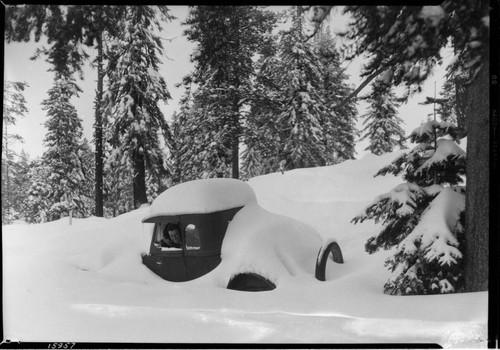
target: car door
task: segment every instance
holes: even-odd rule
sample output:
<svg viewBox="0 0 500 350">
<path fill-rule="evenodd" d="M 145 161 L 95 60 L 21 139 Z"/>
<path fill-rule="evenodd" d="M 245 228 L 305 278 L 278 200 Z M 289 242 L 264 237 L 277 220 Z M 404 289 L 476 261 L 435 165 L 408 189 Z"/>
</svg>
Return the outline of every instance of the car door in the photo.
<svg viewBox="0 0 500 350">
<path fill-rule="evenodd" d="M 167 221 L 156 222 L 150 250 L 150 254 L 143 258 L 145 264 L 158 275 L 167 280 L 175 282 L 180 282 L 188 280 L 187 270 L 184 259 L 184 250 L 181 248 L 170 248 L 162 247 L 160 242 L 161 242 L 162 233 L 165 226 L 168 222 L 179 222 L 172 220 Z"/>
</svg>

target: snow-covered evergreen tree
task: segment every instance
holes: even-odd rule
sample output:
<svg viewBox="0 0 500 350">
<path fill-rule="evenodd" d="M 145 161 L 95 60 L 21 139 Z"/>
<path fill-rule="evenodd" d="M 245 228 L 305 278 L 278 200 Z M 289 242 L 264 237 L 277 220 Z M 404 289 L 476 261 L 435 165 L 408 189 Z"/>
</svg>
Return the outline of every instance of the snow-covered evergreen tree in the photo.
<svg viewBox="0 0 500 350">
<path fill-rule="evenodd" d="M 224 118 L 218 118 L 219 113 L 215 113 L 218 108 L 216 104 L 208 103 L 209 109 L 203 107 L 205 104 L 199 100 L 204 100 L 205 95 L 198 90 L 194 94 L 193 101 L 186 101 L 177 115 L 173 127 L 176 131 L 175 135 L 176 143 L 178 147 L 176 155 L 177 171 L 182 181 L 186 181 L 203 178 L 222 177 L 231 177 L 231 164 L 230 143 L 227 137 L 227 127 L 224 129 Z"/>
<path fill-rule="evenodd" d="M 346 82 L 348 77 L 340 65 L 341 61 L 340 56 L 337 50 L 335 41 L 331 34 L 329 26 L 320 30 L 315 38 L 314 45 L 319 55 L 321 66 L 321 74 L 323 75 L 324 93 L 324 100 L 326 104 L 326 112 L 322 121 L 322 125 L 326 147 L 325 153 L 326 165 L 338 163 L 349 159 L 353 159 L 355 154 L 355 140 L 358 133 L 356 127 L 357 113 L 355 101 L 351 100 L 341 106 L 341 102 L 351 94 L 353 89 Z"/>
<path fill-rule="evenodd" d="M 380 195 L 359 215 L 352 220 L 354 224 L 369 219 L 382 222 L 384 229 L 368 240 L 365 247 L 368 253 L 373 253 L 380 249 L 396 248 L 395 255 L 387 259 L 386 264 L 393 274 L 385 285 L 385 292 L 392 294 L 422 294 L 445 293 L 461 291 L 463 287 L 463 253 L 465 189 L 457 185 L 465 171 L 465 152 L 454 142 L 456 126 L 446 122 L 429 121 L 410 133 L 411 141 L 418 143 L 416 147 L 400 156 L 389 165 L 380 170 L 375 176 L 390 173 L 397 175 L 402 174 L 407 183 L 399 185 L 387 193 Z"/>
<path fill-rule="evenodd" d="M 286 169 L 326 165 L 326 148 L 322 123 L 328 110 L 323 93 L 323 79 L 320 60 L 316 51 L 311 43 L 305 42 L 305 38 L 302 32 L 302 17 L 294 8 L 291 14 L 292 24 L 290 30 L 282 33 L 278 46 L 277 55 L 268 57 L 262 63 L 257 82 L 258 97 L 251 111 L 251 123 L 254 131 L 260 137 L 259 142 L 265 142 L 261 145 L 253 144 L 249 141 L 250 148 L 254 154 L 259 154 L 268 164 L 263 164 L 263 169 L 270 168 L 271 172 L 278 170 L 281 161 L 286 161 Z"/>
<path fill-rule="evenodd" d="M 186 115 L 184 121 L 206 134 L 197 137 L 200 146 L 183 153 L 192 161 L 183 165 L 192 168 L 187 170 L 197 177 L 210 176 L 218 176 L 239 178 L 240 144 L 246 133 L 246 113 L 253 88 L 252 80 L 255 74 L 254 56 L 264 50 L 268 42 L 269 34 L 274 25 L 275 17 L 273 13 L 257 6 L 198 6 L 191 9 L 185 24 L 189 26 L 185 33 L 188 39 L 197 45 L 194 53 L 191 58 L 195 65 L 195 71 L 187 78 L 198 86 L 193 93 L 191 115 Z"/>
<path fill-rule="evenodd" d="M 376 80 L 372 85 L 372 92 L 364 98 L 369 101 L 370 105 L 368 112 L 363 116 L 365 119 L 363 123 L 364 127 L 362 134 L 361 140 L 369 139 L 369 145 L 365 149 L 376 155 L 392 152 L 397 147 L 404 148 L 404 131 L 401 126 L 403 123 L 402 119 L 397 116 L 397 104 L 396 97 L 390 85 L 381 80 Z"/>
<path fill-rule="evenodd" d="M 325 165 L 325 157 L 326 147 L 323 141 L 322 120 L 327 109 L 322 93 L 322 77 L 319 59 L 311 45 L 304 41 L 304 35 L 302 31 L 302 17 L 298 12 L 292 11 L 292 29 L 281 37 L 279 57 L 280 64 L 269 73 L 277 78 L 276 82 L 281 87 L 282 97 L 281 95 L 282 110 L 276 120 L 286 135 L 282 140 L 283 154 L 287 169 L 299 168 Z"/>
<path fill-rule="evenodd" d="M 51 192 L 49 196 L 51 206 L 47 213 L 48 221 L 57 219 L 62 215 L 68 215 L 70 210 L 74 210 L 74 214 L 82 216 L 88 214 L 87 202 L 84 198 L 90 195 L 83 187 L 91 179 L 84 176 L 84 165 L 81 161 L 81 152 L 83 131 L 81 121 L 77 114 L 76 108 L 71 104 L 70 99 L 78 94 L 79 89 L 73 79 L 57 72 L 53 87 L 48 91 L 49 97 L 42 102 L 43 109 L 47 111 L 47 119 L 45 123 L 47 130 L 44 140 L 46 150 L 42 157 L 42 162 L 49 170 L 50 174 L 48 180 L 51 185 Z"/>
<path fill-rule="evenodd" d="M 48 214 L 53 203 L 51 196 L 53 192 L 51 183 L 49 179 L 50 175 L 50 170 L 48 166 L 44 165 L 42 161 L 39 159 L 32 162 L 30 166 L 30 170 L 28 174 L 30 181 L 30 185 L 27 194 L 28 196 L 25 209 L 23 212 L 23 218 L 29 223 L 35 223 L 46 222 Z"/>
<path fill-rule="evenodd" d="M 3 95 L 3 115 L 2 150 L 1 182 L 2 194 L 1 200 L 2 204 L 2 224 L 10 223 L 13 218 L 14 204 L 15 190 L 13 186 L 16 177 L 13 173 L 12 169 L 14 166 L 16 155 L 12 150 L 12 144 L 17 141 L 22 141 L 22 138 L 18 135 L 10 133 L 10 126 L 15 125 L 17 119 L 24 116 L 28 111 L 23 93 L 24 89 L 28 86 L 26 82 L 17 82 L 5 81 Z"/>
<path fill-rule="evenodd" d="M 29 156 L 23 149 L 13 164 L 10 171 L 12 172 L 11 192 L 12 216 L 13 219 L 22 219 L 26 206 L 28 191 L 30 184 L 30 180 L 28 175 L 30 170 L 30 161 Z M 1 196 L 5 196 L 4 192 Z"/>
<path fill-rule="evenodd" d="M 110 145 L 122 155 L 126 155 L 130 161 L 126 163 L 131 167 L 128 172 L 134 175 L 130 184 L 133 188 L 134 206 L 138 207 L 143 203 L 147 203 L 146 182 L 146 172 L 157 178 L 166 176 L 165 157 L 162 144 L 168 145 L 168 126 L 159 106 L 160 101 L 166 102 L 170 97 L 165 81 L 159 74 L 160 57 L 163 53 L 163 47 L 160 37 L 154 32 L 161 29 L 159 21 L 170 21 L 172 18 L 167 7 L 163 6 L 127 6 L 125 16 L 120 24 L 121 32 L 120 37 L 113 41 L 110 52 L 114 52 L 110 58 L 107 70 L 108 78 L 108 90 L 104 95 L 105 109 L 109 116 L 108 126 L 111 134 Z"/>
<path fill-rule="evenodd" d="M 258 73 L 255 80 L 249 115 L 246 121 L 245 149 L 242 153 L 242 164 L 244 175 L 247 178 L 276 171 L 279 169 L 279 162 L 284 159 L 281 145 L 281 141 L 284 136 L 281 126 L 276 123 L 276 118 L 281 112 L 281 94 L 279 88 L 273 77 L 266 74 L 272 67 L 278 65 L 277 53 L 278 47 L 278 38 L 272 41 L 275 43 L 266 50 L 257 62 L 258 69 Z"/>
</svg>

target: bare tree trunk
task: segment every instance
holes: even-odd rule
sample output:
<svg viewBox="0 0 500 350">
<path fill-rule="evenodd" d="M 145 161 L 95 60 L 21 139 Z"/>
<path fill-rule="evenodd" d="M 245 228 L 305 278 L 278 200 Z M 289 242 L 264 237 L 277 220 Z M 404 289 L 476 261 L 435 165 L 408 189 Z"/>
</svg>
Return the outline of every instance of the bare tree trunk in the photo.
<svg viewBox="0 0 500 350">
<path fill-rule="evenodd" d="M 239 179 L 239 141 L 237 136 L 235 136 L 235 138 L 232 142 L 232 178 L 237 179 Z"/>
<path fill-rule="evenodd" d="M 488 290 L 489 258 L 489 192 L 490 170 L 489 157 L 490 153 L 489 149 L 490 131 L 489 116 L 490 112 L 489 105 L 489 48 L 483 59 L 483 67 L 473 82 L 466 89 L 465 94 L 467 106 L 466 127 L 468 136 L 467 147 L 467 167 L 466 172 L 467 180 L 466 203 L 466 231 L 465 254 L 465 287 L 467 292 L 484 291 Z"/>
<path fill-rule="evenodd" d="M 145 165 L 144 156 L 140 149 L 134 152 L 134 169 L 133 186 L 134 208 L 139 208 L 143 204 L 148 202 L 147 199 L 145 177 Z"/>
<path fill-rule="evenodd" d="M 103 47 L 102 36 L 98 34 L 97 39 L 98 57 L 97 55 L 98 66 L 97 64 L 98 73 L 97 92 L 95 110 L 95 216 L 99 217 L 103 217 L 103 147 L 102 116 L 101 112 L 102 106 L 103 84 Z"/>
</svg>

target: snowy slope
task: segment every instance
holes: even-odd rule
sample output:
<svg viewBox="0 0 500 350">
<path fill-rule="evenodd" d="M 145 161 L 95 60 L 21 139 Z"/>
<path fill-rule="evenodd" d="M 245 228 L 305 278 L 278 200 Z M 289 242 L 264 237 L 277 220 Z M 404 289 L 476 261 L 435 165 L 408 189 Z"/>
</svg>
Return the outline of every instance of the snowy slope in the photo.
<svg viewBox="0 0 500 350">
<path fill-rule="evenodd" d="M 3 272 L 4 338 L 25 341 L 162 342 L 304 342 L 308 343 L 395 342 L 436 342 L 446 347 L 485 347 L 487 326 L 487 293 L 428 296 L 389 296 L 381 292 L 389 273 L 382 264 L 390 251 L 369 255 L 363 250 L 366 239 L 380 227 L 371 222 L 353 225 L 349 221 L 378 195 L 387 192 L 402 181 L 390 176 L 373 178 L 373 174 L 397 156 L 399 152 L 378 157 L 371 155 L 334 166 L 277 173 L 251 179 L 249 183 L 256 193 L 259 204 L 267 210 L 298 219 L 314 227 L 324 239 L 336 238 L 343 252 L 345 265 L 328 265 L 326 282 L 318 282 L 311 276 L 300 274 L 270 292 L 246 293 L 229 290 L 213 285 L 202 279 L 183 283 L 173 283 L 162 280 L 142 264 L 140 254 L 144 247 L 142 218 L 149 212 L 147 207 L 111 219 L 92 218 L 74 221 L 70 227 L 67 219 L 36 225 L 12 225 L 3 227 Z"/>
</svg>

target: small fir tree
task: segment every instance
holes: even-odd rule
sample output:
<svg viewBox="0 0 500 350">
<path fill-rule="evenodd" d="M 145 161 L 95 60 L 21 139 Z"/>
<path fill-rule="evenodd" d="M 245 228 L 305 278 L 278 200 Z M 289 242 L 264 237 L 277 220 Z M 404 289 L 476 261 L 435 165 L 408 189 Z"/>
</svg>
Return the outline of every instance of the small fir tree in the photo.
<svg viewBox="0 0 500 350">
<path fill-rule="evenodd" d="M 403 154 L 390 164 L 379 171 L 375 176 L 390 173 L 397 175 L 402 174 L 407 183 L 399 185 L 387 193 L 379 196 L 359 215 L 351 221 L 357 223 L 369 219 L 382 222 L 384 226 L 382 231 L 367 241 L 365 248 L 370 254 L 380 249 L 396 248 L 396 254 L 385 261 L 392 274 L 384 287 L 385 292 L 391 294 L 426 294 L 445 293 L 461 291 L 463 287 L 463 240 L 464 232 L 465 188 L 456 185 L 462 181 L 461 175 L 465 174 L 465 152 L 455 144 L 456 128 L 452 123 L 431 121 L 412 131 L 410 137 L 412 141 L 419 144 L 410 151 Z"/>
</svg>

